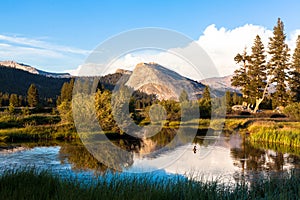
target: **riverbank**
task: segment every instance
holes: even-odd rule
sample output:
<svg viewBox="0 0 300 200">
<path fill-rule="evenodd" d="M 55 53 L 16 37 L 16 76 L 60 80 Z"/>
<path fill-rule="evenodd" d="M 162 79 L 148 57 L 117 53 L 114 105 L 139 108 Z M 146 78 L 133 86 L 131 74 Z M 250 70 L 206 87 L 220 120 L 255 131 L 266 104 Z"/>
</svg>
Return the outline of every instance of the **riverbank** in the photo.
<svg viewBox="0 0 300 200">
<path fill-rule="evenodd" d="M 2 115 L 0 118 L 0 141 L 7 141 L 11 142 L 16 141 L 41 140 L 42 139 L 46 140 L 55 139 L 73 139 L 78 138 L 74 125 L 67 123 L 61 123 L 60 117 L 58 115 L 42 114 L 33 114 L 31 115 Z"/>
<path fill-rule="evenodd" d="M 248 139 L 252 142 L 277 143 L 276 144 L 284 145 L 290 147 L 300 147 L 300 122 L 287 122 L 265 121 L 256 121 L 251 124 L 247 129 L 249 131 L 249 135 Z"/>
<path fill-rule="evenodd" d="M 283 145 L 290 147 L 300 147 L 300 122 L 295 121 L 291 121 L 287 118 L 267 118 L 259 117 L 255 118 L 252 116 L 248 118 L 236 118 L 230 117 L 225 120 L 223 119 L 216 119 L 212 120 L 208 119 L 195 119 L 182 123 L 178 121 L 165 122 L 163 128 L 177 129 L 181 126 L 188 129 L 198 129 L 198 134 L 205 134 L 208 129 L 216 130 L 218 131 L 222 130 L 224 135 L 229 135 L 235 132 L 239 132 L 241 134 L 246 134 L 249 141 L 253 143 L 271 143 Z M 63 140 L 78 139 L 79 137 L 73 124 L 69 123 L 62 123 L 58 115 L 44 114 L 33 114 L 28 116 L 16 115 L 8 115 L 0 117 L 0 141 L 5 142 L 36 140 L 47 140 L 58 139 Z M 106 134 L 114 138 L 121 137 L 120 133 L 108 132 Z"/>
<path fill-rule="evenodd" d="M 121 176 L 115 174 L 113 177 L 103 176 L 98 179 L 88 180 L 81 180 L 78 178 L 61 178 L 46 171 L 38 172 L 35 170 L 30 169 L 28 170 L 21 170 L 7 171 L 0 175 L 0 196 L 4 199 L 31 199 L 29 200 L 41 199 L 112 199 L 203 199 L 207 200 L 212 199 L 298 199 L 300 191 L 300 180 L 295 171 L 283 178 L 263 178 L 250 185 L 243 183 L 242 181 L 228 185 L 218 183 L 218 181 L 206 182 L 177 178 L 160 178 L 154 181 L 150 174 Z"/>
</svg>

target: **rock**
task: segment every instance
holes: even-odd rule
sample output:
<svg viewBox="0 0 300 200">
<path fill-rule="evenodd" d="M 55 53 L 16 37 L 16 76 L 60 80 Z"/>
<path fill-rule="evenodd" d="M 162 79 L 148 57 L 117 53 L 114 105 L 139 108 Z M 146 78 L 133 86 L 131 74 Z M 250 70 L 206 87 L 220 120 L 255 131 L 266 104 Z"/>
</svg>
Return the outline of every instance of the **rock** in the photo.
<svg viewBox="0 0 300 200">
<path fill-rule="evenodd" d="M 185 90 L 187 93 L 190 99 L 195 99 L 201 96 L 202 93 L 205 86 L 202 84 L 182 76 L 179 74 L 156 63 L 138 63 L 134 69 L 129 79 L 126 83 L 127 86 L 131 87 L 135 90 L 138 90 L 145 93 L 150 94 L 156 94 L 159 100 L 170 100 L 170 99 L 178 101 L 181 93 Z"/>
</svg>

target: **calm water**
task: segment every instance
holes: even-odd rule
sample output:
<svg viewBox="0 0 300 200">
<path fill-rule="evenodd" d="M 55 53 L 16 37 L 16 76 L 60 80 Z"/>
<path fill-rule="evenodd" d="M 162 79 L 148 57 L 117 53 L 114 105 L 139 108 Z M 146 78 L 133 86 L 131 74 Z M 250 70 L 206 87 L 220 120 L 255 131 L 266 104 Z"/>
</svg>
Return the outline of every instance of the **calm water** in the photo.
<svg viewBox="0 0 300 200">
<path fill-rule="evenodd" d="M 115 159 L 114 163 L 123 174 L 152 171 L 157 176 L 170 176 L 177 174 L 186 177 L 201 175 L 201 179 L 207 179 L 209 180 L 217 178 L 225 181 L 234 181 L 245 177 L 250 179 L 261 173 L 285 173 L 292 169 L 300 169 L 300 150 L 296 149 L 285 148 L 281 146 L 268 146 L 260 144 L 252 145 L 248 143 L 238 134 L 233 134 L 229 137 L 222 136 L 218 137 L 205 138 L 202 136 L 197 136 L 193 142 L 174 146 L 171 148 L 164 148 L 168 142 L 165 137 L 161 137 L 153 138 L 141 141 L 137 141 L 122 139 L 112 141 L 130 153 L 121 159 Z M 35 143 L 1 144 L 1 146 L 9 145 L 17 147 L 12 149 L 0 149 L 0 170 L 13 169 L 26 166 L 27 167 L 33 166 L 38 169 L 47 169 L 64 176 L 69 174 L 84 177 L 92 177 L 97 174 L 103 174 L 109 171 L 113 171 L 103 164 L 90 153 L 80 141 L 72 142 L 59 142 L 54 141 L 46 143 Z M 99 157 L 105 156 L 105 153 Z"/>
</svg>

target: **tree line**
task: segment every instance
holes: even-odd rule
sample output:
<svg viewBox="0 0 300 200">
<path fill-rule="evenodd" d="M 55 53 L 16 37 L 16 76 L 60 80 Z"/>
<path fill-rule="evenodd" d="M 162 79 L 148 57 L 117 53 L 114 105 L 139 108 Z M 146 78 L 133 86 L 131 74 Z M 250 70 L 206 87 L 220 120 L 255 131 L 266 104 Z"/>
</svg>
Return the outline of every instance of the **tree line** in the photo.
<svg viewBox="0 0 300 200">
<path fill-rule="evenodd" d="M 45 101 L 44 104 L 51 103 L 52 105 L 53 101 L 51 98 L 46 98 L 41 101 L 37 87 L 36 88 L 35 84 L 31 84 L 28 89 L 27 91 L 27 95 L 26 96 L 20 95 L 18 95 L 14 93 L 11 94 L 5 93 L 0 92 L 0 107 L 5 106 L 23 107 L 27 106 L 31 107 L 35 107 L 37 106 L 44 101 Z"/>
<path fill-rule="evenodd" d="M 289 47 L 286 43 L 286 35 L 284 32 L 284 24 L 279 17 L 277 23 L 273 29 L 273 36 L 269 38 L 268 49 L 265 49 L 264 45 L 261 40 L 261 36 L 257 35 L 251 48 L 251 54 L 249 55 L 246 48 L 243 53 L 238 53 L 234 59 L 238 64 L 242 64 L 240 68 L 234 72 L 234 75 L 231 81 L 232 85 L 240 88 L 243 96 L 243 104 L 249 108 L 251 105 L 255 105 L 254 112 L 258 110 L 261 103 L 266 100 L 268 96 L 271 98 L 273 108 L 280 106 L 286 106 L 290 103 L 300 101 L 300 36 L 298 36 L 296 43 L 296 47 L 292 56 L 291 56 Z M 273 84 L 275 88 L 274 92 L 270 95 L 270 85 Z"/>
</svg>

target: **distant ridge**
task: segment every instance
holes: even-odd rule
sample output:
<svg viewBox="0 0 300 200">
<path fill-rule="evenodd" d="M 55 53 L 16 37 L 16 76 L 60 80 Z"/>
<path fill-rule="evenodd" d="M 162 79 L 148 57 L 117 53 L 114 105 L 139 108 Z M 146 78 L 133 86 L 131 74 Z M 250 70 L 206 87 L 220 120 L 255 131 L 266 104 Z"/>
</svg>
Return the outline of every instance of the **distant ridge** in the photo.
<svg viewBox="0 0 300 200">
<path fill-rule="evenodd" d="M 56 99 L 59 94 L 60 96 L 60 91 L 63 83 L 70 81 L 70 78 L 66 78 L 47 76 L 39 74 L 28 72 L 28 71 L 12 67 L 2 66 L 0 63 L 0 92 L 3 93 L 14 94 L 26 96 L 28 88 L 31 84 L 35 84 L 39 92 L 40 98 L 49 98 Z"/>
<path fill-rule="evenodd" d="M 214 77 L 201 80 L 199 81 L 202 83 L 206 85 L 207 85 L 213 89 L 215 89 L 221 91 L 239 92 L 239 88 L 233 87 L 231 84 L 231 80 L 233 76 L 234 75 L 227 75 L 229 76 L 219 77 Z"/>
<path fill-rule="evenodd" d="M 11 68 L 19 69 L 25 71 L 29 72 L 29 73 L 42 75 L 47 77 L 60 78 L 69 78 L 72 76 L 68 73 L 53 73 L 40 70 L 33 67 L 32 66 L 21 63 L 18 63 L 14 61 L 0 61 L 0 66 Z"/>
</svg>

